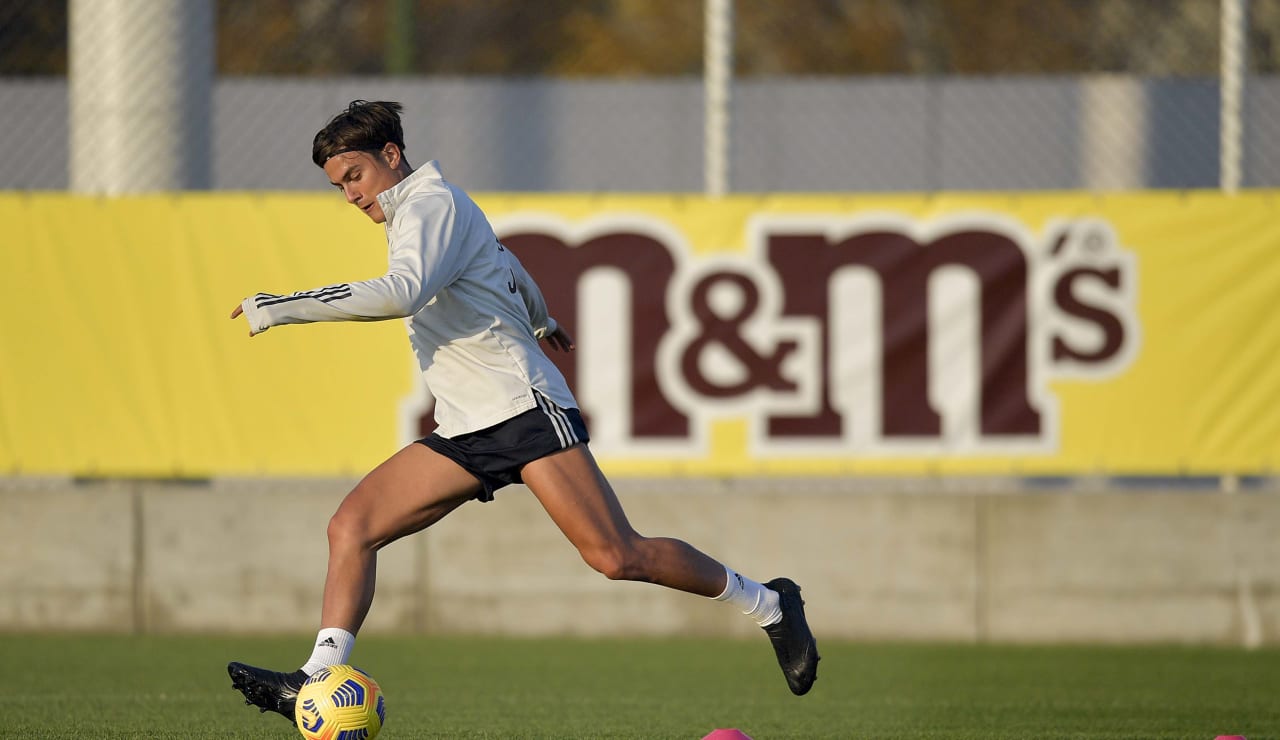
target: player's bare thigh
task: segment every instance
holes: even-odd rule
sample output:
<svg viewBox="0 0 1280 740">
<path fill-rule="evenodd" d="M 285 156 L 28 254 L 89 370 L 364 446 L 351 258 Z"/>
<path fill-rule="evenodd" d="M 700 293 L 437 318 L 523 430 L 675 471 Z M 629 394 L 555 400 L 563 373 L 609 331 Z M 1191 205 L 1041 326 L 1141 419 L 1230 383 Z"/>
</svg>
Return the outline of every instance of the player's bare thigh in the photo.
<svg viewBox="0 0 1280 740">
<path fill-rule="evenodd" d="M 379 548 L 395 540 L 426 528 L 475 496 L 480 490 L 480 483 L 457 463 L 421 444 L 414 443 L 407 446 L 369 472 L 345 498 L 335 513 L 330 526 L 331 537 L 336 534 L 357 539 L 362 547 Z"/>
<path fill-rule="evenodd" d="M 723 565 L 684 542 L 666 537 L 643 537 L 633 530 L 618 499 L 585 445 L 580 445 L 527 464 L 521 476 L 559 528 L 576 547 L 585 561 L 608 578 L 647 581 L 690 593 L 714 597 L 724 590 L 726 572 Z"/>
<path fill-rule="evenodd" d="M 570 541 L 581 550 L 624 544 L 638 536 L 629 523 L 621 505 L 586 445 L 577 446 L 533 461 L 520 470 L 522 479 Z"/>
</svg>

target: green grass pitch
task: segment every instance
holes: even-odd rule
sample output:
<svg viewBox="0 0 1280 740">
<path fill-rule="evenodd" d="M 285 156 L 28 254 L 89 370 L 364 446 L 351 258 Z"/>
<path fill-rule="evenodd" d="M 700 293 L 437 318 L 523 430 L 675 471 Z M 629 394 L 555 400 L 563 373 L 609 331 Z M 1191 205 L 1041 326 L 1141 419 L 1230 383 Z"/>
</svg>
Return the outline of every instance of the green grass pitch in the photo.
<svg viewBox="0 0 1280 740">
<path fill-rule="evenodd" d="M 1238 734 L 1256 740 L 1280 738 L 1280 651 L 1198 647 L 1052 647 L 820 642 L 823 655 L 819 680 L 811 694 L 800 699 L 789 695 L 766 640 L 635 639 L 577 640 L 365 636 L 352 659 L 378 679 L 387 697 L 388 723 L 380 738 L 700 738 L 717 727 L 737 727 L 754 738 L 838 738 L 915 739 L 1181 738 L 1211 740 L 1217 735 Z M 308 637 L 36 635 L 0 635 L 0 738 L 296 738 L 296 731 L 278 715 L 263 715 L 243 705 L 225 673 L 225 662 L 236 659 L 282 669 L 294 668 L 308 653 Z"/>
</svg>

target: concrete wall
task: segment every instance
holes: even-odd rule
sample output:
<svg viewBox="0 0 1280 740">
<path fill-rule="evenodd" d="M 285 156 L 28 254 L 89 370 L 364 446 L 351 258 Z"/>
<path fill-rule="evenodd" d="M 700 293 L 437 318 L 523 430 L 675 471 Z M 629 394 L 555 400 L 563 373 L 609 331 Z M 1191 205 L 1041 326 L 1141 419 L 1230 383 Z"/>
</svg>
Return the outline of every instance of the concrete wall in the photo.
<svg viewBox="0 0 1280 740">
<path fill-rule="evenodd" d="M 820 635 L 832 638 L 984 641 L 1197 642 L 1228 644 L 1280 644 L 1280 491 L 1269 488 L 1236 493 L 1077 487 L 1027 492 L 999 482 L 970 484 L 810 481 L 621 481 L 615 483 L 637 530 L 683 538 L 758 580 L 789 574 L 804 586 L 811 622 Z M 43 481 L 0 479 L 0 630 L 309 632 L 316 627 L 325 563 L 325 524 L 352 481 L 225 481 L 209 484 Z M 468 504 L 429 531 L 390 545 L 380 557 L 378 594 L 366 631 L 544 635 L 681 634 L 748 635 L 756 628 L 724 605 L 643 584 L 609 582 L 586 567 L 524 488 L 504 490 L 494 504 Z"/>
</svg>

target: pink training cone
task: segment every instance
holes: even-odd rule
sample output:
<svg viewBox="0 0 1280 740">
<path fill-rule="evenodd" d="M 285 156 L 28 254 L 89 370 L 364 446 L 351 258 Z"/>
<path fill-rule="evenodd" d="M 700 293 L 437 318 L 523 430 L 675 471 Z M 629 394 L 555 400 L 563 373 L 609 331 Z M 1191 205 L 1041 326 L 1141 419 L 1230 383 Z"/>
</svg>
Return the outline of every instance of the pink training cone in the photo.
<svg viewBox="0 0 1280 740">
<path fill-rule="evenodd" d="M 1247 740 L 1246 736 L 1236 735 L 1220 735 L 1215 738 L 1215 740 Z"/>
<path fill-rule="evenodd" d="M 749 736 L 737 729 L 730 728 L 726 729 L 716 729 L 702 738 L 702 740 L 752 740 Z"/>
</svg>

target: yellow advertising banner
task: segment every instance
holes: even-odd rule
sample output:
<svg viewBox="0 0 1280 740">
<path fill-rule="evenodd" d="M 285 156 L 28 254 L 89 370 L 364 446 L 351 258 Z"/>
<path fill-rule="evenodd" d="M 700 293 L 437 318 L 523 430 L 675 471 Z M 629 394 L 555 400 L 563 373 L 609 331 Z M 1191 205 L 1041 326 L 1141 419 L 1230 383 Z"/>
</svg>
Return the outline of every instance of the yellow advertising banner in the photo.
<svg viewBox="0 0 1280 740">
<path fill-rule="evenodd" d="M 1206 192 L 1113 194 L 765 195 L 760 196 L 477 194 L 499 235 L 541 283 L 551 309 L 578 339 L 578 351 L 561 362 L 591 426 L 593 451 L 615 475 L 832 476 L 867 474 L 1124 475 L 1267 474 L 1280 462 L 1280 315 L 1280 228 L 1275 191 L 1227 195 Z M 384 233 L 331 194 L 191 193 L 118 198 L 46 194 L 0 194 L 0 475 L 151 476 L 357 476 L 431 428 L 431 401 L 420 381 L 401 322 L 284 326 L 250 339 L 245 322 L 228 318 L 243 297 L 258 292 L 285 293 L 379 276 L 386 267 Z"/>
</svg>

